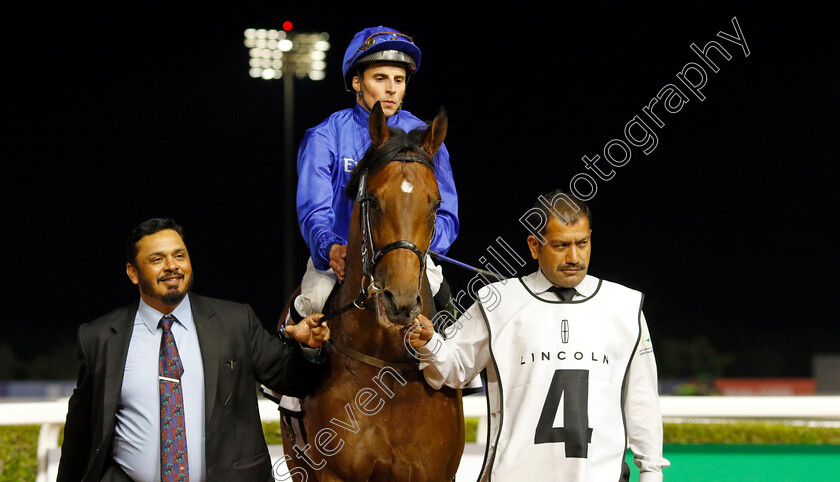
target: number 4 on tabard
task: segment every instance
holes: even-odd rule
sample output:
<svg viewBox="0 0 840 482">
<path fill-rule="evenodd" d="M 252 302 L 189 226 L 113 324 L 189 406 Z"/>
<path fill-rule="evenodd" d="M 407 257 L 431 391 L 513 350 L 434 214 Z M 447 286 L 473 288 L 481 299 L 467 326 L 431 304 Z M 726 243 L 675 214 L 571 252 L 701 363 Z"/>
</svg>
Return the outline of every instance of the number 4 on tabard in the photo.
<svg viewBox="0 0 840 482">
<path fill-rule="evenodd" d="M 559 369 L 555 371 L 536 429 L 534 440 L 534 444 L 565 442 L 565 452 L 567 458 L 588 458 L 588 445 L 591 441 L 593 429 L 588 427 L 588 370 L 567 370 Z M 563 402 L 563 427 L 554 427 L 554 421 L 562 398 Z"/>
</svg>

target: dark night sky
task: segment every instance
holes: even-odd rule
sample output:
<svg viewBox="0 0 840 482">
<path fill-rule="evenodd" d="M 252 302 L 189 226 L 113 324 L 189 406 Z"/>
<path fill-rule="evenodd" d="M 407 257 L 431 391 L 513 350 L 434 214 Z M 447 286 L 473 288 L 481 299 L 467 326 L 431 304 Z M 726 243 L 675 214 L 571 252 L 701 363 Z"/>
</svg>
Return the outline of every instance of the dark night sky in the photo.
<svg viewBox="0 0 840 482">
<path fill-rule="evenodd" d="M 747 6 L 589 7 L 552 13 L 529 6 L 459 14 L 452 8 L 429 6 L 399 12 L 358 8 L 335 11 L 309 1 L 284 10 L 282 1 L 247 7 L 170 6 L 168 2 L 72 3 L 57 7 L 34 3 L 15 16 L 4 50 L 4 165 L 2 197 L 5 213 L 4 313 L 1 339 L 24 359 L 71 341 L 78 325 L 138 296 L 124 275 L 123 240 L 130 227 L 151 216 L 172 216 L 184 225 L 197 277 L 196 292 L 251 303 L 266 325 L 273 325 L 287 296 L 280 283 L 285 269 L 300 277 L 307 256 L 299 233 L 295 233 L 296 264 L 283 265 L 283 83 L 250 79 L 242 36 L 245 27 L 275 28 L 291 19 L 298 31 L 327 31 L 331 37 L 327 81 L 296 81 L 294 140 L 333 111 L 353 104 L 341 83 L 339 62 L 354 31 L 381 23 L 411 34 L 424 53 L 422 65 L 408 92 L 405 108 L 428 120 L 444 105 L 451 121 L 447 141 L 460 198 L 461 231 L 449 255 L 472 264 L 499 236 L 525 256 L 525 232 L 517 221 L 540 193 L 568 185 L 570 177 L 585 170 L 580 156 L 599 154 L 608 140 L 622 137 L 623 128 L 687 63 L 699 61 L 688 46 L 718 40 L 732 55 L 706 83 L 703 102 L 693 97 L 677 114 L 665 114 L 656 149 L 646 156 L 638 147 L 610 181 L 601 181 L 591 203 L 594 213 L 592 273 L 643 290 L 654 339 L 688 340 L 703 333 L 718 350 L 736 357 L 727 374 L 809 376 L 812 353 L 840 352 L 840 335 L 833 310 L 838 266 L 829 224 L 838 204 L 836 153 L 838 149 L 838 45 L 827 13 L 816 8 Z M 715 36 L 720 31 L 733 33 L 731 18 L 737 17 L 751 54 Z M 445 267 L 455 290 L 464 289 L 470 276 L 454 267 Z M 23 319 L 26 330 L 12 325 Z"/>
</svg>

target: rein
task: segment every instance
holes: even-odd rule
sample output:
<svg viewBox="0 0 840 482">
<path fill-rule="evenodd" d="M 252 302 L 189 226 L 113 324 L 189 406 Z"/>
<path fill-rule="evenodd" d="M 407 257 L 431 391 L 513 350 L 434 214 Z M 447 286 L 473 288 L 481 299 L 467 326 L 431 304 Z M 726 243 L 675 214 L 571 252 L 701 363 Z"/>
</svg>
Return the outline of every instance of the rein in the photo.
<svg viewBox="0 0 840 482">
<path fill-rule="evenodd" d="M 508 279 L 508 278 L 500 274 L 490 271 L 478 268 L 452 258 L 446 256 L 431 250 L 427 252 L 434 258 L 440 261 L 444 261 L 457 266 L 484 276 L 486 278 L 492 278 L 498 281 L 503 281 Z"/>
</svg>

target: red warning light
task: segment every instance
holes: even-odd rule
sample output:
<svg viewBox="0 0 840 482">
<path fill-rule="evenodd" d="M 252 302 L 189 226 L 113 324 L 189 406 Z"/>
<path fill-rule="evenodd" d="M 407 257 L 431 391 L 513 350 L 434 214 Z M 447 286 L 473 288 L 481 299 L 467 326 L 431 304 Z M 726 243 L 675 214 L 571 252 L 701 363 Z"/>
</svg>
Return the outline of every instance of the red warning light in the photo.
<svg viewBox="0 0 840 482">
<path fill-rule="evenodd" d="M 293 27 L 293 26 L 292 22 L 288 21 L 284 21 L 282 27 L 284 31 L 290 31 Z"/>
</svg>

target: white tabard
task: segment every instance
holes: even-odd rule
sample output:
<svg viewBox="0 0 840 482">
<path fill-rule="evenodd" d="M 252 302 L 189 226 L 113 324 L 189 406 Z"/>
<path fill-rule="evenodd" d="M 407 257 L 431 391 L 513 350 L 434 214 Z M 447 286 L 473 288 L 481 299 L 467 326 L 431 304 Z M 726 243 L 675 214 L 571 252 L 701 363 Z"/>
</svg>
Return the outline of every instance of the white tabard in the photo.
<svg viewBox="0 0 840 482">
<path fill-rule="evenodd" d="M 486 368 L 488 398 L 490 407 L 488 448 L 480 480 L 583 481 L 619 481 L 628 442 L 642 471 L 642 481 L 662 480 L 661 468 L 669 464 L 662 456 L 662 425 L 658 399 L 656 366 L 647 326 L 641 310 L 643 297 L 641 293 L 617 284 L 587 276 L 586 283 L 596 288 L 589 296 L 566 302 L 543 299 L 519 279 L 495 283 L 479 292 L 478 300 L 459 320 L 460 330 L 445 341 L 437 335 L 426 345 L 435 355 L 421 364 L 428 382 L 436 388 L 442 385 L 458 386 Z"/>
</svg>

